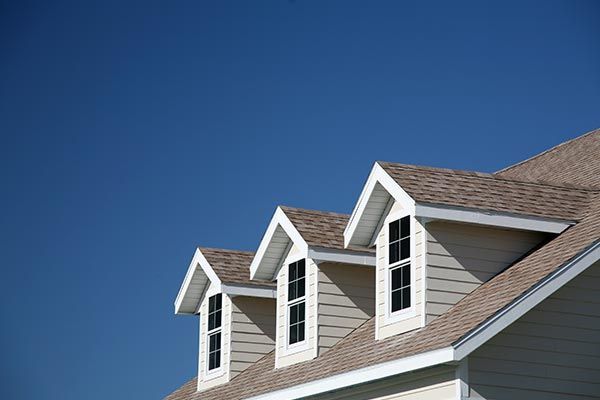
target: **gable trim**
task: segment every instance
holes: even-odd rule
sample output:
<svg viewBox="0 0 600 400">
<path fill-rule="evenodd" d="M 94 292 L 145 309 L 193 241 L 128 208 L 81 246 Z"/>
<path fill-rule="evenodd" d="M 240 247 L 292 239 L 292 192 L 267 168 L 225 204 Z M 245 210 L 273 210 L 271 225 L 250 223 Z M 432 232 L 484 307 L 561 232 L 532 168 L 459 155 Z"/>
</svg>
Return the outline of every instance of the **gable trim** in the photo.
<svg viewBox="0 0 600 400">
<path fill-rule="evenodd" d="M 267 298 L 276 299 L 276 288 L 266 287 L 262 287 L 246 285 L 241 285 L 221 284 L 222 292 L 232 297 L 237 296 L 243 296 L 263 298 Z"/>
<path fill-rule="evenodd" d="M 464 223 L 477 224 L 504 228 L 525 230 L 557 234 L 562 232 L 576 222 L 508 213 L 503 213 L 443 205 L 429 204 L 416 204 L 416 216 L 433 220 L 437 219 Z"/>
<path fill-rule="evenodd" d="M 487 321 L 452 345 L 456 350 L 456 360 L 461 360 L 533 308 L 600 259 L 600 241 L 596 241 L 556 271 L 545 278 L 532 289 L 521 297 L 511 303 Z"/>
<path fill-rule="evenodd" d="M 220 291 L 221 284 L 220 280 L 200 250 L 197 248 L 191 261 L 180 289 L 174 303 L 175 314 L 182 315 L 194 315 L 204 295 L 209 284 L 215 285 L 216 289 Z M 196 305 L 193 307 L 193 311 L 186 311 L 182 310 L 183 303 L 186 298 L 192 297 L 192 299 Z M 195 295 L 190 294 L 192 284 L 201 286 L 199 295 Z M 202 284 L 201 279 L 203 274 L 208 280 Z"/>
<path fill-rule="evenodd" d="M 250 266 L 250 278 L 255 279 L 260 272 L 265 272 L 272 279 L 278 267 L 278 260 L 269 264 L 271 265 L 265 265 L 264 258 L 275 235 L 277 229 L 280 225 L 291 242 L 296 245 L 301 253 L 306 254 L 308 250 L 308 245 L 281 208 L 277 207 L 273 216 L 262 239 Z M 287 247 L 289 248 L 289 242 Z"/>
<path fill-rule="evenodd" d="M 316 247 L 309 247 L 308 252 L 308 257 L 314 260 L 317 264 L 321 262 L 332 262 L 352 264 L 356 265 L 375 266 L 376 264 L 376 257 L 375 253 L 355 252 L 347 250 L 338 250 Z"/>
</svg>

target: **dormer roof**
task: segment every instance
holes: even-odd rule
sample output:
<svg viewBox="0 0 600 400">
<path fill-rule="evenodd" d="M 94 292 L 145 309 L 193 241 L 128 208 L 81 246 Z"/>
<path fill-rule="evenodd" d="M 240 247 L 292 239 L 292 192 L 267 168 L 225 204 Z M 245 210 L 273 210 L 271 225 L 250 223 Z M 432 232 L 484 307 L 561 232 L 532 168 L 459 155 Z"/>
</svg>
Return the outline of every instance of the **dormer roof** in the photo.
<svg viewBox="0 0 600 400">
<path fill-rule="evenodd" d="M 345 214 L 296 208 L 285 206 L 278 206 L 262 239 L 250 267 L 250 271 L 252 279 L 272 280 L 274 276 L 292 246 L 296 246 L 301 253 L 318 261 L 344 262 L 357 264 L 370 265 L 375 265 L 375 256 L 373 251 L 364 247 L 344 248 L 343 232 L 348 220 L 349 216 Z"/>
<path fill-rule="evenodd" d="M 253 295 L 259 297 L 274 297 L 274 282 L 259 280 L 250 280 L 249 265 L 255 253 L 245 251 L 197 247 L 175 302 L 175 314 L 195 314 L 209 285 L 215 285 L 219 290 L 227 293 Z"/>
</svg>

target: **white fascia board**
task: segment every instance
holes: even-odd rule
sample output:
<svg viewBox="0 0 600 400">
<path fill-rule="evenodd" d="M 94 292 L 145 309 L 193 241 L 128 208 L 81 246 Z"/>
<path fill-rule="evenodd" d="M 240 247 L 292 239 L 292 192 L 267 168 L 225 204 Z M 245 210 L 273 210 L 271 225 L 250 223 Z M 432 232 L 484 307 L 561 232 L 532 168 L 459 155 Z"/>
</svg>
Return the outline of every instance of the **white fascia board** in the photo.
<svg viewBox="0 0 600 400">
<path fill-rule="evenodd" d="M 376 257 L 375 253 L 361 252 L 346 250 L 329 249 L 317 247 L 308 247 L 308 258 L 313 259 L 316 263 L 325 262 L 333 262 L 351 264 L 357 265 L 374 266 L 376 265 Z"/>
<path fill-rule="evenodd" d="M 456 350 L 456 359 L 461 360 L 533 308 L 600 259 L 600 242 L 596 242 L 580 253 L 578 255 L 555 272 L 543 280 L 534 288 L 520 298 L 510 304 L 500 312 L 453 345 Z"/>
<path fill-rule="evenodd" d="M 450 347 L 435 350 L 404 358 L 371 366 L 313 381 L 303 384 L 280 390 L 248 398 L 248 400 L 266 400 L 297 399 L 315 395 L 322 393 L 350 387 L 420 369 L 444 363 L 453 362 L 454 358 L 454 350 Z"/>
<path fill-rule="evenodd" d="M 569 221 L 506 213 L 493 212 L 481 210 L 430 204 L 422 204 L 416 203 L 416 216 L 432 220 L 443 220 L 513 229 L 517 229 L 557 234 L 563 232 L 565 229 L 574 224 L 574 221 Z"/>
<path fill-rule="evenodd" d="M 352 213 L 344 232 L 344 244 L 346 247 L 351 244 L 354 233 L 358 226 L 362 215 L 374 190 L 377 183 L 381 184 L 388 193 L 397 201 L 401 203 L 408 214 L 414 215 L 415 202 L 401 186 L 377 163 L 375 163 L 370 173 Z"/>
<path fill-rule="evenodd" d="M 279 206 L 277 208 L 262 239 L 250 266 L 250 278 L 253 279 L 256 275 L 258 270 L 261 266 L 262 261 L 277 228 L 279 225 L 283 229 L 293 243 L 298 247 L 300 251 L 306 253 L 308 249 L 308 247 L 305 241 Z"/>
<path fill-rule="evenodd" d="M 220 290 L 221 281 L 216 274 L 204 256 L 201 251 L 197 248 L 191 261 L 180 289 L 174 303 L 175 309 L 175 314 L 188 315 L 194 313 L 185 312 L 181 312 L 181 307 L 184 299 L 187 294 L 188 289 L 196 274 L 200 273 L 204 273 L 213 285 L 214 285 Z"/>
<path fill-rule="evenodd" d="M 221 287 L 223 293 L 227 294 L 231 297 L 236 296 L 245 296 L 263 298 L 269 298 L 276 299 L 276 288 L 264 287 L 253 286 L 247 285 L 242 285 L 222 284 Z"/>
</svg>

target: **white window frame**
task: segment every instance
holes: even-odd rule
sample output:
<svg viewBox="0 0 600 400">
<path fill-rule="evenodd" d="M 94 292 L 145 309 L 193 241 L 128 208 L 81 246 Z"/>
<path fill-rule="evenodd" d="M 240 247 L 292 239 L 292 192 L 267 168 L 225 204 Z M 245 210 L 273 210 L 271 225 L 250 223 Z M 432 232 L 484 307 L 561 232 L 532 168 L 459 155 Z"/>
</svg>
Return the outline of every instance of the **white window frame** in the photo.
<svg viewBox="0 0 600 400">
<path fill-rule="evenodd" d="M 286 278 L 284 294 L 285 298 L 286 313 L 285 334 L 284 336 L 286 353 L 291 354 L 306 350 L 308 346 L 308 291 L 310 286 L 308 282 L 309 276 L 309 259 L 303 255 L 297 255 L 286 260 L 284 265 Z M 295 299 L 290 301 L 288 296 L 289 288 L 289 265 L 301 260 L 305 259 L 305 285 L 304 296 Z M 291 306 L 298 304 L 303 301 L 305 305 L 304 328 L 304 339 L 291 345 L 289 342 L 290 312 Z"/>
<path fill-rule="evenodd" d="M 385 229 L 385 279 L 385 314 L 386 322 L 391 323 L 401 321 L 416 316 L 416 276 L 415 247 L 415 229 L 416 227 L 414 215 L 404 212 L 398 211 L 388 215 L 384 222 L 383 229 Z M 410 223 L 410 234 L 409 239 L 410 257 L 390 265 L 389 260 L 389 227 L 390 223 L 408 216 Z M 411 288 L 410 287 L 411 296 L 411 306 L 394 312 L 391 311 L 392 306 L 391 291 L 391 271 L 410 262 Z"/>
<path fill-rule="evenodd" d="M 207 297 L 209 298 L 207 300 L 206 327 L 206 341 L 205 345 L 206 349 L 205 362 L 205 377 L 212 377 L 217 375 L 221 375 L 223 371 L 223 344 L 223 313 L 225 298 L 226 296 L 222 293 L 215 293 Z M 220 326 L 209 331 L 210 298 L 217 295 L 221 295 L 221 317 Z M 220 352 L 219 361 L 219 367 L 213 369 L 209 369 L 210 351 L 210 336 L 217 333 L 221 334 L 220 335 L 220 342 L 219 354 Z"/>
</svg>

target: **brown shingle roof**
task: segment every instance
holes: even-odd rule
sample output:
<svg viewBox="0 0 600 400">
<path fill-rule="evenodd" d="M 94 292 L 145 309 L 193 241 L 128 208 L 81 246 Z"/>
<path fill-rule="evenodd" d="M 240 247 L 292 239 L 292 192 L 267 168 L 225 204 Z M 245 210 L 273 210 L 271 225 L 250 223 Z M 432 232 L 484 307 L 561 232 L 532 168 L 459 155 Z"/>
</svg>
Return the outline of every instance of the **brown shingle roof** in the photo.
<svg viewBox="0 0 600 400">
<path fill-rule="evenodd" d="M 368 321 L 342 340 L 327 352 L 315 359 L 284 368 L 274 369 L 274 352 L 267 355 L 237 376 L 230 383 L 199 393 L 195 392 L 197 380 L 193 379 L 166 398 L 170 400 L 184 400 L 241 399 L 289 387 L 361 368 L 452 345 L 515 300 L 527 292 L 543 279 L 566 263 L 579 253 L 600 239 L 600 194 L 597 193 L 588 212 L 580 222 L 479 287 L 454 306 L 446 313 L 420 329 L 377 341 L 374 336 L 375 330 L 374 317 Z"/>
<path fill-rule="evenodd" d="M 511 180 L 484 173 L 435 168 L 384 162 L 378 162 L 382 167 L 416 202 L 471 208 L 497 212 L 513 213 L 541 217 L 569 220 L 577 220 L 581 218 L 581 212 L 587 207 L 589 199 L 589 191 L 571 188 Z"/>
<path fill-rule="evenodd" d="M 579 137 L 558 145 L 531 158 L 497 172 L 495 176 L 512 179 L 528 181 L 545 182 L 564 185 L 574 185 L 584 187 L 600 188 L 600 128 Z"/>
<path fill-rule="evenodd" d="M 254 252 L 198 247 L 217 275 L 222 283 L 262 286 L 275 286 L 274 282 L 259 280 L 250 280 L 249 266 L 254 256 Z"/>
<path fill-rule="evenodd" d="M 285 206 L 279 206 L 292 223 L 309 246 L 320 247 L 331 249 L 344 250 L 354 250 L 366 252 L 372 252 L 375 250 L 357 246 L 349 248 L 344 248 L 344 240 L 343 233 L 350 216 L 346 214 L 296 208 Z"/>
</svg>

